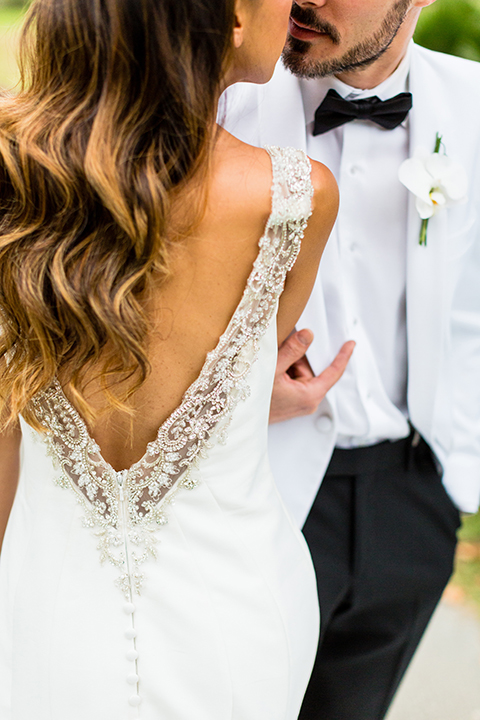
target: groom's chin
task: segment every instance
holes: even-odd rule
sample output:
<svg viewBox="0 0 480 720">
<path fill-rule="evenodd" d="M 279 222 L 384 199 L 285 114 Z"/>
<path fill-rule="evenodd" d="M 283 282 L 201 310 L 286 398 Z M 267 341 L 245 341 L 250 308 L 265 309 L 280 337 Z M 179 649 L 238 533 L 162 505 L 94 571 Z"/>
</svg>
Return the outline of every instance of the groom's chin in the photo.
<svg viewBox="0 0 480 720">
<path fill-rule="evenodd" d="M 289 35 L 282 54 L 282 60 L 285 67 L 296 76 L 300 78 L 320 78 L 333 73 L 329 69 L 330 63 L 327 61 L 320 61 L 312 59 L 312 43 L 308 41 L 300 40 Z"/>
</svg>

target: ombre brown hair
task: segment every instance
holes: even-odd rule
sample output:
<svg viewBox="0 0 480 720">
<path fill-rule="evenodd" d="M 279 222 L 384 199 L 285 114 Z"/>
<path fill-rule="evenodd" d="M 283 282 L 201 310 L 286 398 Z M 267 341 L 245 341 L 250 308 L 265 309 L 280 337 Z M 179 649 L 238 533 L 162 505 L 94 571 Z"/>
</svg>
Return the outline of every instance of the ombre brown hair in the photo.
<svg viewBox="0 0 480 720">
<path fill-rule="evenodd" d="M 173 195 L 207 164 L 213 133 L 217 97 L 231 47 L 234 18 L 234 0 L 35 0 L 27 18 L 21 45 L 22 86 L 18 95 L 0 100 L 0 357 L 3 361 L 0 389 L 6 427 L 22 413 L 28 423 L 37 424 L 29 407 L 33 396 L 60 377 L 87 416 L 94 417 L 84 394 L 86 373 L 93 369 L 110 395 L 108 403 L 126 408 L 127 394 L 140 386 L 149 372 L 147 345 L 149 324 L 142 303 L 153 273 L 157 279 L 168 274 L 169 220 Z M 129 377 L 129 392 L 110 390 Z"/>
</svg>

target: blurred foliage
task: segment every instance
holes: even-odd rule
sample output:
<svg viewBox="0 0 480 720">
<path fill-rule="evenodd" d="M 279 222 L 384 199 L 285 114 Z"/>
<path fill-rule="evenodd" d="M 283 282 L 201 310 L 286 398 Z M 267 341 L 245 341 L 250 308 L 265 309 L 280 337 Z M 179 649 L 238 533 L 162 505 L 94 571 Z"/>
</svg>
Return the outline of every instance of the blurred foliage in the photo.
<svg viewBox="0 0 480 720">
<path fill-rule="evenodd" d="M 15 87 L 18 81 L 18 69 L 16 59 L 16 54 L 19 32 L 23 18 L 24 4 L 19 4 L 15 5 L 11 4 L 7 5 L 4 0 L 0 0 L 0 88 L 11 89 Z"/>
<path fill-rule="evenodd" d="M 415 40 L 420 44 L 431 49 L 480 61 L 480 0 L 438 0 L 433 4 L 422 11 L 415 35 Z"/>
<path fill-rule="evenodd" d="M 455 566 L 455 571 L 447 591 L 447 598 L 452 596 L 453 589 L 453 601 L 457 604 L 466 604 L 480 615 L 480 557 L 478 554 L 478 547 L 476 559 L 472 558 L 468 559 L 464 557 L 467 552 L 474 552 L 467 546 L 459 545 Z"/>
<path fill-rule="evenodd" d="M 453 592 L 453 596 L 459 602 L 466 600 L 473 604 L 480 614 L 480 512 L 476 515 L 465 516 L 462 525 L 459 535 L 459 542 L 456 559 L 454 575 L 449 589 Z"/>
<path fill-rule="evenodd" d="M 21 5 L 2 5 L 0 0 L 0 26 L 5 30 L 14 30 L 20 23 L 23 17 L 25 7 Z"/>
<path fill-rule="evenodd" d="M 0 0 L 0 9 L 5 8 L 17 8 L 21 9 L 25 6 L 29 4 L 29 0 Z"/>
<path fill-rule="evenodd" d="M 462 528 L 459 534 L 460 540 L 467 542 L 480 542 L 480 513 L 476 515 L 465 516 L 462 524 Z"/>
</svg>

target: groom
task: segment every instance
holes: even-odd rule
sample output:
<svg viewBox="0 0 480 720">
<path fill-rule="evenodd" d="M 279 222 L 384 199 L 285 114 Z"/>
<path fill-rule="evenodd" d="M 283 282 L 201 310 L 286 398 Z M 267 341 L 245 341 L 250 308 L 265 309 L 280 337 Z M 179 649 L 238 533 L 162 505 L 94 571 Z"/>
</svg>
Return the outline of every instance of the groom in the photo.
<svg viewBox="0 0 480 720">
<path fill-rule="evenodd" d="M 298 331 L 281 347 L 272 403 L 271 462 L 278 485 L 293 515 L 304 528 L 317 571 L 322 620 L 319 652 L 300 720 L 375 720 L 383 718 L 451 572 L 460 511 L 475 512 L 480 498 L 480 250 L 478 210 L 480 190 L 480 65 L 424 50 L 411 42 L 420 11 L 435 0 L 297 0 L 293 5 L 284 60 L 267 86 L 238 85 L 227 96 L 227 129 L 250 143 L 300 147 L 332 169 L 339 184 L 341 201 L 338 221 L 324 254 L 315 289 L 298 327 L 313 329 Z M 419 148 L 458 164 L 452 193 L 462 197 L 468 179 L 468 200 L 449 207 L 439 172 L 418 191 L 434 216 L 422 223 L 415 197 L 399 180 L 399 169 Z M 333 386 L 349 358 L 348 339 L 357 344 L 342 378 Z M 423 167 L 420 162 L 413 173 L 417 186 Z M 426 230 L 426 244 L 419 244 L 422 230 Z"/>
</svg>

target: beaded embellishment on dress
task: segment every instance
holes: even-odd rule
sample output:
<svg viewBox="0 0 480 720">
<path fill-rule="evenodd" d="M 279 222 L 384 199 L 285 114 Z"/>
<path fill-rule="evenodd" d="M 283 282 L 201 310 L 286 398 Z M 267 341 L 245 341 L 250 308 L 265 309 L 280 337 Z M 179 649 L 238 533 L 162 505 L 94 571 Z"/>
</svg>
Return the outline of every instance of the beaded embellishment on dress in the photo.
<svg viewBox="0 0 480 720">
<path fill-rule="evenodd" d="M 303 152 L 292 149 L 268 148 L 273 166 L 272 211 L 259 244 L 259 251 L 241 300 L 215 349 L 209 353 L 199 376 L 186 392 L 180 405 L 160 427 L 156 439 L 148 445 L 144 456 L 129 469 L 117 472 L 103 458 L 99 447 L 89 434 L 85 422 L 66 397 L 58 381 L 33 399 L 33 409 L 40 424 L 48 430 L 45 437 L 51 455 L 61 470 L 59 484 L 74 491 L 85 512 L 85 524 L 96 532 L 101 561 L 108 560 L 119 568 L 121 574 L 117 581 L 127 600 L 131 601 L 133 593 L 139 593 L 144 577 L 141 566 L 148 557 L 155 556 L 156 529 L 167 522 L 165 508 L 180 487 L 193 488 L 197 482 L 195 474 L 199 459 L 205 456 L 214 439 L 222 443 L 234 409 L 238 402 L 248 396 L 248 373 L 257 355 L 258 343 L 272 320 L 288 272 L 294 264 L 311 209 L 312 188 L 310 178 L 310 163 Z"/>
</svg>

